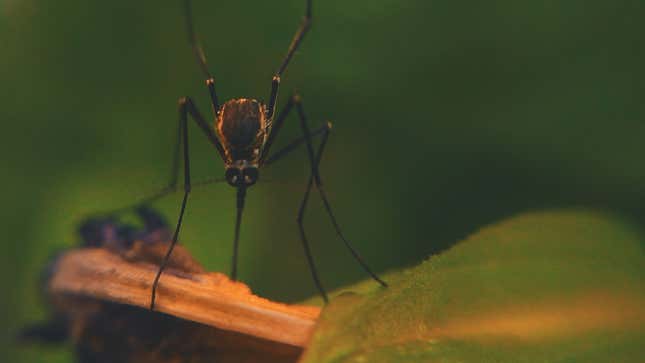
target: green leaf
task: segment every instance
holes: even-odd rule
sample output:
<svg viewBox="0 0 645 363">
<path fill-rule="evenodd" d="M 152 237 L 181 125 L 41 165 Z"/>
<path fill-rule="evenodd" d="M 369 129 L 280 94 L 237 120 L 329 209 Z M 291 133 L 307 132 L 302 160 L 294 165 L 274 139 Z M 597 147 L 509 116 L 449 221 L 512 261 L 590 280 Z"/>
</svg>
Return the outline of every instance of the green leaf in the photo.
<svg viewBox="0 0 645 363">
<path fill-rule="evenodd" d="M 389 289 L 379 289 L 374 282 L 365 281 L 336 296 L 323 312 L 310 346 L 301 362 L 640 362 L 645 355 L 645 236 L 637 228 L 609 215 L 583 211 L 558 211 L 522 215 L 483 229 L 450 249 L 416 267 L 387 275 Z"/>
</svg>

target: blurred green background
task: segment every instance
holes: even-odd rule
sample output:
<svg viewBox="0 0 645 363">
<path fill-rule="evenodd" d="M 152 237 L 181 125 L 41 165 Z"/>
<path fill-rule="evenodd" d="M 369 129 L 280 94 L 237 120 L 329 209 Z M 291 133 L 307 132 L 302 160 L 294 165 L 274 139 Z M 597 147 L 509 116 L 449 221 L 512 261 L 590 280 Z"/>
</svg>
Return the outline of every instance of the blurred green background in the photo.
<svg viewBox="0 0 645 363">
<path fill-rule="evenodd" d="M 418 263 L 486 224 L 522 211 L 562 206 L 586 206 L 618 212 L 636 221 L 645 221 L 645 66 L 643 2 L 594 0 L 548 1 L 314 1 L 314 25 L 283 79 L 280 105 L 294 88 L 302 92 L 311 122 L 334 121 L 333 133 L 321 167 L 330 198 L 345 232 L 376 272 Z M 114 0 L 107 2 L 0 0 L 0 119 L 2 123 L 2 251 L 0 255 L 2 320 L 0 362 L 23 362 L 71 360 L 67 349 L 21 348 L 14 346 L 13 335 L 22 326 L 46 316 L 36 283 L 42 267 L 54 252 L 77 243 L 76 226 L 88 214 L 125 205 L 163 186 L 167 179 L 176 124 L 176 103 L 179 96 L 192 95 L 205 115 L 210 115 L 206 87 L 186 40 L 180 1 L 168 2 Z M 213 1 L 194 2 L 196 22 L 222 100 L 237 97 L 268 98 L 271 79 L 304 12 L 304 0 Z M 258 293 L 281 301 L 297 301 L 316 293 L 303 257 L 294 218 L 307 178 L 307 158 L 298 154 L 263 171 L 263 181 L 249 191 L 240 249 L 240 277 Z M 181 240 L 209 269 L 229 272 L 234 218 L 234 190 L 224 184 L 195 190 L 190 200 Z M 330 290 L 366 277 L 337 239 L 318 199 L 313 198 L 305 221 L 323 281 Z M 223 175 L 222 162 L 195 127 L 190 133 L 193 180 Z M 179 193 L 156 204 L 174 224 L 180 200 Z M 278 142 L 285 143 L 299 134 L 297 119 L 291 116 Z"/>
</svg>

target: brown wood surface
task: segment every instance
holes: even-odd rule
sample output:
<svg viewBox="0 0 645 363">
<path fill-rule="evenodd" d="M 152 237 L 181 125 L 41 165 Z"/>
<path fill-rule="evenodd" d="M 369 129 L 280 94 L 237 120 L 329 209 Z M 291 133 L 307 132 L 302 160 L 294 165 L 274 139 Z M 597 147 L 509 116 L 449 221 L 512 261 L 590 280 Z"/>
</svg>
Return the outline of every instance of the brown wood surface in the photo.
<svg viewBox="0 0 645 363">
<path fill-rule="evenodd" d="M 253 295 L 248 287 L 242 283 L 232 281 L 221 273 L 198 272 L 201 268 L 184 268 L 186 260 L 190 260 L 189 255 L 179 246 L 174 259 L 161 277 L 157 293 L 156 310 L 182 319 L 214 327 L 218 329 L 295 347 L 305 347 L 309 339 L 320 311 L 318 307 L 281 304 Z M 151 287 L 158 266 L 150 261 L 135 261 L 127 255 L 115 253 L 103 248 L 85 248 L 72 250 L 59 257 L 48 285 L 50 296 L 79 296 L 145 308 L 149 307 Z M 137 256 L 144 255 L 138 251 Z"/>
</svg>

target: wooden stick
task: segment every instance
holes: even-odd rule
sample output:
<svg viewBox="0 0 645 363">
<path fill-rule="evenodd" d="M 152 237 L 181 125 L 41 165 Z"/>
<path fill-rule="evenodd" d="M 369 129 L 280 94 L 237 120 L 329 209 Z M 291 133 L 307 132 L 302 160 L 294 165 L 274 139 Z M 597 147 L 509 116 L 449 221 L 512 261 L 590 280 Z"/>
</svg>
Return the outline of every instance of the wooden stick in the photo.
<svg viewBox="0 0 645 363">
<path fill-rule="evenodd" d="M 155 310 L 181 318 L 215 327 L 222 330 L 235 332 L 271 341 L 298 347 L 305 347 L 308 342 L 320 311 L 319 307 L 290 305 L 275 302 L 253 295 L 248 287 L 242 283 L 232 281 L 226 276 L 220 273 L 199 273 L 183 271 L 173 268 L 171 264 L 161 277 L 158 290 Z M 58 259 L 48 286 L 50 295 L 70 295 L 82 296 L 145 308 L 149 307 L 151 286 L 157 268 L 154 264 L 140 261 L 132 262 L 119 255 L 102 248 L 85 248 L 68 251 Z"/>
</svg>

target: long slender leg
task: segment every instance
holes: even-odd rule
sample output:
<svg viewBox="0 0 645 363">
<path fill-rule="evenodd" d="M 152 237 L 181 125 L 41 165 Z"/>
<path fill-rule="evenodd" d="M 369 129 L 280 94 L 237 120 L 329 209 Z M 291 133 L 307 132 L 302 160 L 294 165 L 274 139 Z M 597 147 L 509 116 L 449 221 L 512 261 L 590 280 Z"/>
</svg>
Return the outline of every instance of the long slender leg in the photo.
<svg viewBox="0 0 645 363">
<path fill-rule="evenodd" d="M 206 135 L 209 140 L 217 150 L 222 160 L 226 162 L 227 158 L 223 146 L 216 136 L 214 132 L 196 107 L 193 102 L 190 98 L 181 98 L 180 101 L 180 105 L 183 104 L 186 111 L 191 115 L 193 119 Z"/>
<path fill-rule="evenodd" d="M 177 184 L 179 173 L 179 168 L 180 148 L 182 140 L 182 123 L 178 121 L 177 126 L 175 143 L 174 147 L 170 173 L 169 178 L 169 183 L 165 189 L 175 190 Z"/>
<path fill-rule="evenodd" d="M 246 192 L 246 186 L 242 185 L 237 187 L 236 210 L 237 210 L 236 217 L 235 230 L 233 250 L 231 279 L 234 281 L 237 280 L 237 265 L 238 253 L 240 230 L 241 220 L 244 207 Z"/>
<path fill-rule="evenodd" d="M 209 94 L 214 115 L 216 115 L 219 109 L 219 105 L 215 87 L 215 81 L 208 69 L 205 54 L 194 30 L 194 24 L 192 14 L 192 5 L 190 0 L 185 0 L 184 5 L 185 14 L 188 39 L 198 64 L 200 67 L 206 78 L 206 83 L 209 90 Z"/>
<path fill-rule="evenodd" d="M 191 189 L 189 150 L 187 123 L 188 118 L 187 115 L 190 114 L 192 118 L 216 146 L 220 143 L 214 136 L 212 132 L 190 98 L 183 98 L 179 100 L 179 110 L 180 138 L 183 144 L 184 178 L 184 193 L 177 224 L 173 235 L 171 243 L 166 254 L 159 267 L 152 286 L 150 310 L 154 310 L 156 296 L 156 292 L 161 275 L 167 264 L 178 239 L 189 194 Z"/>
<path fill-rule="evenodd" d="M 279 150 L 273 153 L 264 161 L 264 165 L 269 165 L 281 159 L 306 142 L 305 136 L 301 136 L 294 140 L 286 146 Z M 329 125 L 327 124 L 315 130 L 311 134 L 312 138 L 317 136 L 323 134 L 328 131 Z"/>
<path fill-rule="evenodd" d="M 312 186 L 315 183 L 328 214 L 337 234 L 353 256 L 371 277 L 385 287 L 388 285 L 374 273 L 344 236 L 336 219 L 324 190 L 318 168 L 331 127 L 331 122 L 316 131 L 310 132 L 306 119 L 301 99 L 298 95 L 294 95 L 289 100 L 279 115 L 272 129 L 267 143 L 262 152 L 260 160 L 261 165 L 269 165 L 298 147 L 304 142 L 306 146 L 311 165 L 311 175 L 298 214 L 297 220 L 303 245 L 313 279 L 324 300 L 327 301 L 327 295 L 318 276 L 316 267 L 310 249 L 303 224 L 305 211 Z M 295 104 L 300 120 L 303 136 L 297 139 L 268 158 L 270 148 L 285 120 Z M 312 138 L 320 133 L 323 135 L 320 145 L 316 153 L 314 153 Z"/>
<path fill-rule="evenodd" d="M 173 156 L 170 175 L 168 184 L 160 190 L 141 199 L 135 203 L 106 212 L 100 213 L 104 215 L 111 215 L 115 216 L 143 205 L 151 204 L 157 200 L 162 198 L 177 191 L 177 184 L 179 172 L 179 159 L 182 127 L 181 123 L 178 123 L 177 136 L 176 142 L 173 151 Z M 195 121 L 218 151 L 222 160 L 226 160 L 226 158 L 223 147 L 206 121 L 194 104 L 190 98 L 182 98 L 179 103 L 184 103 L 184 107 L 188 113 L 190 113 Z M 196 183 L 196 186 L 206 185 L 226 181 L 218 178 L 203 181 Z"/>
<path fill-rule="evenodd" d="M 272 145 L 284 123 L 285 120 L 293 107 L 299 100 L 299 96 L 294 96 L 289 98 L 288 102 L 278 116 L 272 127 L 269 137 L 261 153 L 260 161 L 260 165 L 265 165 L 275 161 L 300 145 L 304 141 L 301 137 L 280 150 L 272 157 L 267 159 L 271 145 Z M 323 299 L 327 302 L 328 298 L 324 288 L 319 278 L 303 225 L 304 219 L 304 214 L 309 197 L 312 184 L 313 184 L 313 174 L 309 180 L 306 191 L 300 206 L 297 218 L 301 239 L 312 277 Z M 326 127 L 320 131 L 325 135 L 328 128 Z M 312 140 L 309 138 L 309 147 Z"/>
<path fill-rule="evenodd" d="M 298 226 L 303 247 L 310 269 L 311 274 L 316 286 L 318 289 L 325 303 L 328 303 L 328 296 L 319 278 L 314 260 L 312 255 L 307 237 L 304 228 L 304 215 L 313 182 L 313 175 L 311 175 L 307 184 L 306 190 L 302 200 L 298 211 L 297 220 Z"/>
<path fill-rule="evenodd" d="M 311 165 L 312 178 L 318 190 L 328 215 L 338 236 L 341 239 L 352 255 L 367 273 L 376 281 L 383 286 L 387 288 L 387 284 L 375 274 L 363 260 L 359 254 L 345 237 L 336 219 L 324 190 L 322 181 L 319 173 L 318 166 L 328 138 L 328 132 L 323 135 L 323 138 L 316 154 L 314 154 L 313 145 L 311 136 L 302 104 L 299 97 L 295 95 L 296 104 L 304 137 L 306 141 L 307 149 Z M 328 124 L 328 130 L 331 130 L 331 124 Z"/>
<path fill-rule="evenodd" d="M 371 270 L 344 236 L 334 215 L 329 202 L 326 196 L 318 170 L 318 165 L 327 141 L 329 130 L 332 128 L 330 123 L 312 133 L 309 129 L 300 96 L 296 94 L 290 98 L 288 102 L 278 116 L 273 126 L 266 144 L 261 154 L 260 161 L 260 165 L 267 165 L 274 162 L 296 148 L 303 142 L 305 142 L 312 169 L 310 180 L 298 214 L 298 223 L 301 235 L 301 239 L 314 281 L 324 299 L 326 299 L 326 294 L 318 277 L 316 268 L 310 252 L 309 244 L 302 224 L 311 186 L 315 182 L 324 204 L 326 211 L 330 218 L 338 236 L 339 236 L 352 255 L 369 275 L 383 286 L 388 285 L 374 273 Z M 303 136 L 277 152 L 268 158 L 270 147 L 277 136 L 279 131 L 283 125 L 286 118 L 295 104 L 299 115 Z M 312 138 L 321 131 L 323 136 L 317 155 L 314 154 Z"/>
<path fill-rule="evenodd" d="M 290 97 L 287 103 L 282 110 L 278 115 L 277 119 L 272 123 L 270 132 L 264 147 L 263 148 L 259 160 L 260 165 L 262 165 L 268 156 L 270 150 L 272 145 L 277 137 L 286 119 L 293 107 L 294 103 L 294 97 Z"/>
<path fill-rule="evenodd" d="M 296 103 L 299 102 L 299 96 L 296 95 L 289 98 L 288 102 L 283 108 L 274 122 L 271 127 L 270 133 L 264 147 L 263 148 L 259 160 L 259 165 L 268 164 L 274 162 L 283 155 L 298 147 L 301 144 L 305 142 L 304 135 L 291 143 L 268 158 L 271 147 L 273 144 L 285 122 L 286 118 L 290 113 Z M 325 126 L 314 132 L 311 136 L 316 136 L 319 132 L 322 133 Z"/>
<path fill-rule="evenodd" d="M 271 120 L 274 114 L 280 81 L 283 73 L 286 69 L 293 56 L 299 47 L 301 42 L 311 26 L 312 16 L 312 0 L 307 0 L 305 15 L 291 42 L 286 55 L 272 80 L 272 87 L 269 101 L 267 109 L 267 119 Z"/>
</svg>

